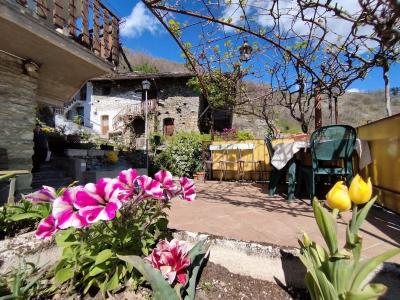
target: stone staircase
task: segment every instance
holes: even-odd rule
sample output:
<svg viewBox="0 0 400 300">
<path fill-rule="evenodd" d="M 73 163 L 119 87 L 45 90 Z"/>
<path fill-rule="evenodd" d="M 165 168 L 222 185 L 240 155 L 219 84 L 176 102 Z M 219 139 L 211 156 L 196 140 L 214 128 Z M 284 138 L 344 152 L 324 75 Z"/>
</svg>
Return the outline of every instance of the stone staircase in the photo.
<svg viewBox="0 0 400 300">
<path fill-rule="evenodd" d="M 72 178 L 67 176 L 64 170 L 52 162 L 44 163 L 41 167 L 39 172 L 33 173 L 33 177 L 31 186 L 34 191 L 40 188 L 44 185 L 53 187 L 58 188 L 67 186 L 75 180 Z"/>
</svg>

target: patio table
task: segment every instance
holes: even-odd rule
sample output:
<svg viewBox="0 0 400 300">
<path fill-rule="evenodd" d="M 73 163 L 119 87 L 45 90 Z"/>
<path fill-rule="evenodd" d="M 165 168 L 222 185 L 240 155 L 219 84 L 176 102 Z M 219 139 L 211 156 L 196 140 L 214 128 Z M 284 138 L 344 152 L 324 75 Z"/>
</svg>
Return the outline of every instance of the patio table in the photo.
<svg viewBox="0 0 400 300">
<path fill-rule="evenodd" d="M 310 141 L 295 141 L 293 142 L 285 143 L 281 143 L 276 145 L 274 154 L 271 160 L 272 165 L 279 170 L 285 167 L 288 162 L 294 157 L 296 153 L 303 149 L 305 150 L 310 147 Z M 359 139 L 356 139 L 354 148 L 356 151 L 359 158 L 359 168 L 362 169 L 368 165 L 372 162 L 369 145 L 367 141 Z"/>
</svg>

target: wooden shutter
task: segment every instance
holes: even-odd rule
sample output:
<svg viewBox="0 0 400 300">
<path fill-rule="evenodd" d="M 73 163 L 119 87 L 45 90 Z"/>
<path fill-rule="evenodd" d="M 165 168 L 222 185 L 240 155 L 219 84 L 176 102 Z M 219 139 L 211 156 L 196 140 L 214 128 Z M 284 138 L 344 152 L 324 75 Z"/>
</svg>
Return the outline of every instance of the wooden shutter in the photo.
<svg viewBox="0 0 400 300">
<path fill-rule="evenodd" d="M 107 115 L 102 115 L 101 118 L 101 134 L 103 135 L 107 135 L 109 131 L 109 116 Z"/>
</svg>

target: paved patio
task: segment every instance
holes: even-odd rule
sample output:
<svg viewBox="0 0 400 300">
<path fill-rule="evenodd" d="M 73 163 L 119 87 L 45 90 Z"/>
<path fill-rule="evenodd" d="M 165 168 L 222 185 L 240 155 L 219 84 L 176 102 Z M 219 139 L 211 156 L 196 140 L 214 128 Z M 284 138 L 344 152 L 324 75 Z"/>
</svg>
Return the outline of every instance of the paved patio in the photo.
<svg viewBox="0 0 400 300">
<path fill-rule="evenodd" d="M 241 240 L 270 243 L 282 246 L 298 247 L 297 238 L 301 237 L 302 231 L 306 231 L 310 237 L 320 243 L 323 242 L 313 216 L 309 200 L 298 200 L 289 204 L 285 199 L 279 196 L 269 197 L 267 193 L 266 185 L 208 181 L 207 183 L 196 182 L 198 196 L 195 202 L 189 203 L 177 200 L 173 201 L 172 208 L 170 212 L 170 227 L 176 229 L 207 233 Z M 373 208 L 361 230 L 364 241 L 364 249 L 363 254 L 367 257 L 371 257 L 394 247 L 400 247 L 400 216 L 379 208 Z M 339 223 L 339 236 L 343 243 L 345 239 L 345 221 L 351 217 L 350 213 L 343 214 Z M 400 264 L 400 255 L 390 260 Z"/>
</svg>

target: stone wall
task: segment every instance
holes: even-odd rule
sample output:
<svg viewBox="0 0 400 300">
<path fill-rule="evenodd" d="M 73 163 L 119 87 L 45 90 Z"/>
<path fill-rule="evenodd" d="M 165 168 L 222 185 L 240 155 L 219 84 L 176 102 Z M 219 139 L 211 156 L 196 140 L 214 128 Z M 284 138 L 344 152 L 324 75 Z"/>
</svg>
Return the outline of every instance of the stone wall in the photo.
<svg viewBox="0 0 400 300">
<path fill-rule="evenodd" d="M 36 94 L 38 83 L 37 79 L 24 74 L 22 62 L 18 59 L 0 52 L 0 127 L 0 148 L 7 149 L 9 161 L 9 169 L 20 169 L 31 170 L 32 166 L 33 144 L 33 130 L 35 122 L 36 108 Z M 31 175 L 19 177 L 17 185 L 20 189 L 28 188 L 30 184 Z"/>
<path fill-rule="evenodd" d="M 187 79 L 176 79 L 172 85 L 167 85 L 160 91 L 159 95 L 158 119 L 158 123 L 156 127 L 159 132 L 163 133 L 163 128 L 164 120 L 171 117 L 174 121 L 174 126 L 175 132 L 184 131 L 192 131 L 199 132 L 198 123 L 198 118 L 200 101 L 198 95 L 196 95 L 192 89 L 186 85 Z"/>
</svg>

